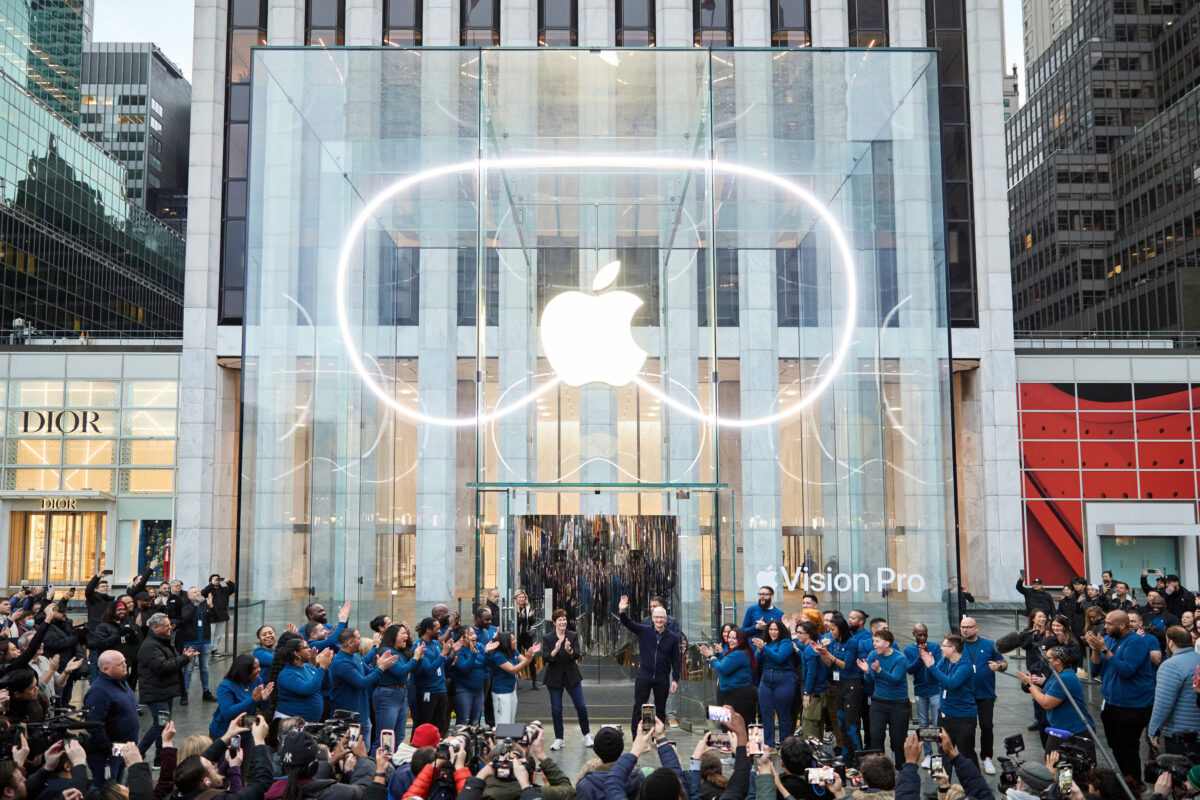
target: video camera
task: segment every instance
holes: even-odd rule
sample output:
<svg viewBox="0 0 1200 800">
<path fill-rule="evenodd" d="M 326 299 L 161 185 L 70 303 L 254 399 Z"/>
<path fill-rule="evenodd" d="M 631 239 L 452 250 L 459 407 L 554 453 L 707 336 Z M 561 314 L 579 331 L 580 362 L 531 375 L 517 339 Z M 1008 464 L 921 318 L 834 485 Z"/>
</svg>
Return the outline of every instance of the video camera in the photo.
<svg viewBox="0 0 1200 800">
<path fill-rule="evenodd" d="M 499 780 L 507 781 L 516 779 L 510 766 L 513 760 L 520 760 L 521 752 L 516 746 L 526 749 L 542 729 L 541 721 L 534 721 L 525 726 L 518 723 L 496 725 L 494 732 L 496 747 L 492 752 L 490 762 L 495 777 Z M 532 761 L 526 760 L 526 766 L 531 775 L 535 768 Z"/>
<path fill-rule="evenodd" d="M 806 740 L 812 755 L 812 763 L 814 767 L 833 769 L 845 782 L 847 769 L 857 769 L 864 759 L 873 755 L 881 755 L 883 750 L 875 749 L 860 749 L 845 757 L 838 753 L 832 744 L 827 744 L 820 739 L 814 737 Z"/>
<path fill-rule="evenodd" d="M 1055 765 L 1056 779 L 1038 795 L 1044 800 L 1064 800 L 1076 775 L 1082 776 L 1095 765 L 1093 744 L 1089 738 L 1058 730 L 1060 741 L 1053 749 L 1059 753 L 1059 760 Z M 1023 762 L 1019 754 L 1025 750 L 1023 735 L 1015 734 L 1004 739 L 1006 756 L 998 757 L 1000 772 L 998 787 L 1002 794 L 1016 786 L 1019 779 L 1018 772 Z"/>
<path fill-rule="evenodd" d="M 1175 753 L 1159 755 L 1157 759 L 1144 763 L 1143 780 L 1152 785 L 1163 773 L 1171 774 L 1173 788 L 1182 788 L 1187 786 L 1187 776 L 1192 767 L 1200 764 L 1200 735 L 1195 731 L 1183 731 L 1164 736 L 1164 748 L 1176 751 Z"/>
<path fill-rule="evenodd" d="M 325 722 L 306 723 L 303 727 L 303 731 L 309 734 L 319 743 L 331 748 L 347 735 L 352 725 L 358 725 L 359 713 L 340 709 L 334 711 L 331 717 Z"/>
<path fill-rule="evenodd" d="M 42 722 L 19 725 L 11 725 L 0 732 L 0 760 L 11 758 L 12 750 L 20 745 L 21 735 L 25 736 L 31 755 L 36 756 L 43 753 L 56 742 L 76 740 L 86 749 L 90 743 L 90 736 L 86 731 L 103 727 L 103 722 L 86 720 L 91 710 L 87 708 L 76 710 L 69 708 L 52 708 L 46 711 L 47 716 Z"/>
</svg>

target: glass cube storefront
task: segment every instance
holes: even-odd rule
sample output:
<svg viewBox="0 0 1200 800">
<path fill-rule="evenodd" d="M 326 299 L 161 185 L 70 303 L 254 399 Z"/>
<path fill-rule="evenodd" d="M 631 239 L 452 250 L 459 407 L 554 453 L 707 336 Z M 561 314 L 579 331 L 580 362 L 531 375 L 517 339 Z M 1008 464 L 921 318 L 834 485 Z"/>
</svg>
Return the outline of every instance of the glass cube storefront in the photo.
<svg viewBox="0 0 1200 800">
<path fill-rule="evenodd" d="M 505 613 L 517 588 L 526 588 L 537 611 L 566 607 L 600 668 L 628 662 L 628 641 L 609 612 L 624 593 L 643 617 L 650 596 L 663 595 L 691 643 L 708 640 L 722 621 L 740 617 L 762 583 L 776 586 L 778 606 L 796 611 L 806 590 L 826 604 L 890 616 L 945 619 L 944 590 L 956 572 L 936 60 L 931 50 L 270 49 L 254 52 L 239 567 L 242 643 L 260 623 L 293 619 L 308 600 L 355 602 L 357 625 L 379 612 L 416 623 L 436 601 L 470 612 L 474 599 L 497 586 Z"/>
</svg>

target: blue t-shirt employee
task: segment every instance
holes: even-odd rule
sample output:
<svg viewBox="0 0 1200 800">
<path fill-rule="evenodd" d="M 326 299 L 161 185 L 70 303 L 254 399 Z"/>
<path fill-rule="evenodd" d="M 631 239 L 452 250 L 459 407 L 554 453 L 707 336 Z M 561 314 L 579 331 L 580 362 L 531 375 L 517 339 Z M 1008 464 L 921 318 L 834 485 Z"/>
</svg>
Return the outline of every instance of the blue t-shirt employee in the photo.
<svg viewBox="0 0 1200 800">
<path fill-rule="evenodd" d="M 748 639 L 761 638 L 766 639 L 766 625 L 773 620 L 782 620 L 784 615 L 782 610 L 773 606 L 774 590 L 769 586 L 760 586 L 758 593 L 758 604 L 746 609 L 742 627 Z"/>
<path fill-rule="evenodd" d="M 923 652 L 920 657 L 927 669 L 927 673 L 942 689 L 940 704 L 942 723 L 954 746 L 963 756 L 978 765 L 974 744 L 977 712 L 977 706 L 973 685 L 973 674 L 970 663 L 963 657 L 964 641 L 959 635 L 949 634 L 943 638 L 941 645 L 941 661 L 936 660 L 930 652 Z"/>
<path fill-rule="evenodd" d="M 1092 720 L 1087 710 L 1081 682 L 1073 669 L 1067 667 L 1069 660 L 1063 648 L 1055 646 L 1046 651 L 1046 659 L 1051 668 L 1059 675 L 1059 681 L 1050 676 L 1036 676 L 1017 671 L 1013 674 L 1028 687 L 1033 701 L 1046 710 L 1049 727 L 1067 731 L 1073 734 L 1087 734 Z M 1067 698 L 1067 692 L 1083 712 L 1081 717 Z"/>
<path fill-rule="evenodd" d="M 1106 636 L 1101 637 L 1090 631 L 1084 637 L 1090 651 L 1091 673 L 1100 676 L 1103 701 L 1101 719 L 1107 739 L 1121 773 L 1135 775 L 1140 767 L 1139 752 L 1141 737 L 1151 719 L 1155 694 L 1155 676 L 1146 639 L 1132 631 L 1127 613 L 1120 611 L 1110 611 L 1104 620 Z"/>
<path fill-rule="evenodd" d="M 1006 671 L 1008 665 L 1003 656 L 997 651 L 993 642 L 978 635 L 978 624 L 973 617 L 963 617 L 960 623 L 960 631 L 964 641 L 964 657 L 971 665 L 973 676 L 973 687 L 977 704 L 977 712 L 980 736 L 979 756 L 983 761 L 984 772 L 995 775 L 996 769 L 992 762 L 994 738 L 993 713 L 997 695 L 995 689 L 995 671 Z"/>
</svg>

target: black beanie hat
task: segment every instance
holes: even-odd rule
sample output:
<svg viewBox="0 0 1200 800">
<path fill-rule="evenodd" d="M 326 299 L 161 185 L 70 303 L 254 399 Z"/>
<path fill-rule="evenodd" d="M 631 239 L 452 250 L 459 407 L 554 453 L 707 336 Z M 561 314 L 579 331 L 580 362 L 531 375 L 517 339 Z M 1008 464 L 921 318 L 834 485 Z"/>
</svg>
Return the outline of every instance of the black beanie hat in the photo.
<svg viewBox="0 0 1200 800">
<path fill-rule="evenodd" d="M 624 748 L 623 734 L 615 728 L 604 727 L 594 736 L 593 751 L 604 763 L 616 762 L 623 752 Z"/>
</svg>

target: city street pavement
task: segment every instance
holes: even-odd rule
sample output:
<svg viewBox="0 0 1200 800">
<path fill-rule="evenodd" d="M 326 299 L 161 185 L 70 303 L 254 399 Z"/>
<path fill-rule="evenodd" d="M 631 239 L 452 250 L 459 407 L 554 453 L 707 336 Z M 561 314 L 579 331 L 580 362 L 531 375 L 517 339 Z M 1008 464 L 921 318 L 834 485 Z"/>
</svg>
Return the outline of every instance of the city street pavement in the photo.
<svg viewBox="0 0 1200 800">
<path fill-rule="evenodd" d="M 1006 674 L 997 674 L 998 701 L 995 707 L 995 739 L 997 752 L 992 756 L 1004 755 L 1004 737 L 1018 733 L 1024 736 L 1026 750 L 1021 755 L 1027 759 L 1045 759 L 1037 734 L 1025 730 L 1033 719 L 1032 702 L 1016 679 Z M 623 725 L 628 746 L 633 686 L 607 683 L 602 686 L 585 686 L 585 694 L 591 711 L 593 733 L 600 725 L 614 723 Z M 193 734 L 206 734 L 216 704 L 203 702 L 198 672 L 193 675 L 190 703 L 186 708 L 176 704 L 174 718 L 181 737 Z M 562 751 L 550 754 L 574 781 L 586 760 L 592 757 L 590 750 L 584 747 L 570 702 L 564 697 L 565 710 L 566 744 Z M 546 727 L 548 740 L 552 738 L 548 693 L 541 686 L 533 692 L 528 681 L 522 679 L 519 683 L 518 721 L 541 720 Z M 668 736 L 677 743 L 682 762 L 686 764 L 707 722 L 696 721 L 696 730 L 671 729 Z M 1013 615 L 1009 613 L 992 616 L 980 615 L 981 635 L 993 639 L 1013 629 Z M 1084 681 L 1084 689 L 1090 713 L 1098 725 L 1101 699 L 1099 684 Z M 211 687 L 214 693 L 230 662 L 227 657 L 216 660 L 211 666 Z M 911 642 L 908 631 L 897 624 L 892 627 L 900 647 Z M 1018 653 L 1009 654 L 1010 669 L 1024 669 L 1024 664 Z M 149 725 L 148 717 L 143 714 L 143 731 Z M 923 781 L 933 786 L 926 773 L 922 772 Z M 647 756 L 647 763 L 656 764 L 656 757 Z M 994 785 L 998 776 L 984 776 Z M 76 702 L 83 697 L 77 689 Z M 1103 730 L 1097 730 L 1103 742 Z"/>
</svg>

